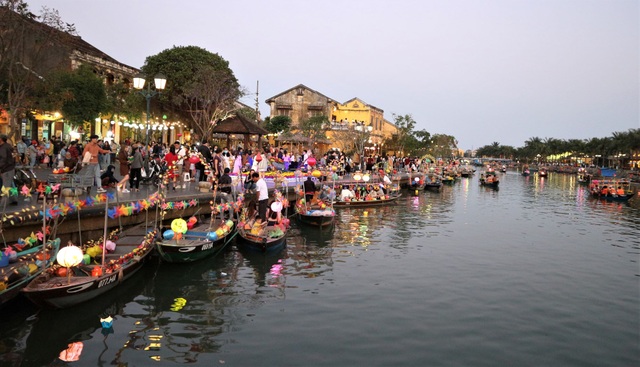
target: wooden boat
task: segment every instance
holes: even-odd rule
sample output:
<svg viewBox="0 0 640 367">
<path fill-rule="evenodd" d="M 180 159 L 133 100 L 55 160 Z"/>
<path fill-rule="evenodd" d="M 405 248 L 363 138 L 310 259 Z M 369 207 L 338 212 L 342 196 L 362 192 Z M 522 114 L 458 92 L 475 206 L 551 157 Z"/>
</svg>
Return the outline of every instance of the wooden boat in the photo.
<svg viewBox="0 0 640 367">
<path fill-rule="evenodd" d="M 48 241 L 45 254 L 42 250 L 43 245 L 36 246 L 16 253 L 15 261 L 9 263 L 9 256 L 6 250 L 0 263 L 3 263 L 0 268 L 0 306 L 1 306 L 15 298 L 26 285 L 46 269 L 54 258 L 60 244 L 60 239 L 56 239 Z M 46 261 L 43 264 L 45 257 Z"/>
<path fill-rule="evenodd" d="M 634 194 L 631 190 L 630 185 L 630 181 L 626 179 L 621 179 L 617 180 L 592 180 L 590 188 L 591 197 L 608 201 L 625 202 L 632 198 Z M 622 190 L 619 193 L 618 189 Z"/>
<path fill-rule="evenodd" d="M 26 297 L 38 305 L 56 308 L 63 308 L 70 307 L 97 297 L 118 286 L 135 274 L 142 266 L 153 250 L 157 232 L 155 228 L 147 230 L 143 224 L 124 231 L 121 236 L 111 238 L 116 244 L 115 250 L 105 255 L 105 261 L 99 265 L 80 265 L 69 269 L 70 273 L 65 276 L 60 276 L 62 267 L 57 264 L 53 265 L 30 282 L 23 290 Z"/>
<path fill-rule="evenodd" d="M 233 238 L 235 233 L 235 224 L 231 219 L 224 222 L 217 221 L 217 226 L 213 227 L 208 223 L 195 227 L 191 230 L 188 230 L 177 239 L 174 231 L 168 229 L 163 232 L 163 238 L 158 240 L 156 244 L 158 252 L 162 260 L 173 263 L 193 262 L 218 253 L 224 249 Z"/>
<path fill-rule="evenodd" d="M 479 182 L 481 186 L 488 187 L 494 189 L 498 189 L 499 185 L 499 180 L 495 173 L 495 171 L 488 171 L 484 173 L 486 174 L 481 175 Z"/>
<path fill-rule="evenodd" d="M 330 210 L 331 214 L 323 214 L 321 213 L 330 211 L 326 209 L 324 210 L 318 208 L 311 208 L 311 210 L 306 213 L 298 212 L 297 215 L 298 219 L 301 223 L 309 225 L 323 228 L 328 227 L 334 224 L 335 220 L 335 211 Z M 319 212 L 321 214 L 315 214 Z"/>
<path fill-rule="evenodd" d="M 530 175 L 530 171 L 527 169 L 522 172 L 522 176 L 528 176 Z"/>
<path fill-rule="evenodd" d="M 238 245 L 242 248 L 255 251 L 264 252 L 273 252 L 281 250 L 286 246 L 286 230 L 283 231 L 281 227 L 275 226 L 266 226 L 260 234 L 253 233 L 249 230 L 239 227 L 238 232 L 239 238 Z"/>
<path fill-rule="evenodd" d="M 546 169 L 544 168 L 540 168 L 538 171 L 538 176 L 541 177 L 547 177 L 548 175 L 548 173 Z"/>
<path fill-rule="evenodd" d="M 396 200 L 401 197 L 401 193 L 397 192 L 392 192 L 391 195 L 386 195 L 385 198 L 380 198 L 373 200 L 362 200 L 342 201 L 338 200 L 333 203 L 334 207 L 363 207 L 383 205 L 387 204 Z"/>
</svg>

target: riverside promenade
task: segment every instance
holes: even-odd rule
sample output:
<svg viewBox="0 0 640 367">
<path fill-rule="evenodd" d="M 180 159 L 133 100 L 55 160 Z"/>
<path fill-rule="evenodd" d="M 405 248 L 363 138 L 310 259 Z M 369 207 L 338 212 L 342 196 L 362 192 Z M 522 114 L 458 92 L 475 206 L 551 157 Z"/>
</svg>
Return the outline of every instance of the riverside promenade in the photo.
<svg viewBox="0 0 640 367">
<path fill-rule="evenodd" d="M 57 223 L 57 235 L 64 240 L 92 239 L 100 236 L 104 228 L 105 212 L 105 206 L 99 204 L 83 208 L 78 212 L 62 217 Z M 166 211 L 165 219 L 189 216 L 196 213 L 203 214 L 210 213 L 210 203 L 213 199 L 213 191 L 201 192 L 197 182 L 185 182 L 186 188 L 165 191 L 166 202 L 176 202 L 196 200 L 198 205 L 187 207 L 183 209 L 175 209 Z M 2 231 L 7 243 L 14 242 L 31 234 L 42 230 L 42 218 L 38 220 L 28 219 L 15 221 L 13 225 L 6 220 L 2 227 Z M 114 200 L 109 200 L 109 207 L 125 205 L 147 199 L 158 190 L 156 186 L 149 184 L 140 184 L 140 192 L 119 193 L 115 188 L 111 188 L 106 191 L 114 194 Z M 0 207 L 6 215 L 20 215 L 27 212 L 41 211 L 43 203 L 34 192 L 30 197 L 18 195 L 18 206 L 5 205 L 5 196 L 0 203 Z M 126 227 L 155 220 L 156 216 L 156 208 L 151 208 L 136 214 L 107 219 L 109 228 Z M 292 202 L 296 199 L 295 186 L 302 183 L 307 177 L 290 177 L 286 186 L 279 185 L 278 189 Z M 38 181 L 46 181 L 52 174 L 52 170 L 44 168 L 33 169 Z M 98 194 L 94 186 L 88 196 L 85 190 L 72 200 L 85 200 Z M 404 186 L 409 180 L 409 174 L 399 174 L 394 176 L 394 182 Z M 216 202 L 225 201 L 229 202 L 233 201 L 233 195 L 226 195 L 218 193 L 216 197 Z M 266 179 L 271 194 L 275 188 L 273 179 Z M 242 188 L 241 181 L 235 181 L 234 192 L 240 192 Z M 346 182 L 355 182 L 348 178 L 335 181 L 336 185 Z M 64 197 L 60 196 L 58 192 L 54 199 L 58 202 L 64 201 Z M 321 184 L 333 185 L 334 181 L 326 181 Z M 293 206 L 290 206 L 289 214 L 293 213 Z M 119 173 L 114 176 L 120 180 Z M 79 175 L 86 173 L 81 171 Z M 49 199 L 47 204 L 51 203 Z"/>
</svg>

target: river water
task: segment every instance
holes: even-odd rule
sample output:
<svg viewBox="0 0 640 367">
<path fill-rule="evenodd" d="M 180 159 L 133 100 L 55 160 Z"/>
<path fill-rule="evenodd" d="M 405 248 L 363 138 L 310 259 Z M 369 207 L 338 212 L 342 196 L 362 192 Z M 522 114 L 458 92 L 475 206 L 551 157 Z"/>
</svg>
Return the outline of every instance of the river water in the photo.
<svg viewBox="0 0 640 367">
<path fill-rule="evenodd" d="M 67 364 L 57 357 L 71 342 L 83 343 L 77 366 L 183 364 L 229 366 L 640 366 L 640 212 L 625 204 L 592 200 L 572 175 L 552 174 L 549 178 L 523 177 L 512 171 L 502 176 L 499 192 L 478 186 L 477 177 L 463 180 L 436 193 L 424 192 L 417 196 L 406 195 L 392 206 L 364 209 L 339 209 L 335 232 L 293 226 L 284 252 L 269 256 L 230 249 L 217 257 L 188 265 L 162 264 L 156 258 L 124 286 L 98 299 L 67 310 L 39 310 L 23 299 L 3 309 L 0 318 L 0 366 L 42 366 Z M 114 318 L 112 329 L 102 329 L 98 318 L 110 315 Z M 186 305 L 175 307 L 175 298 L 185 298 Z"/>
</svg>

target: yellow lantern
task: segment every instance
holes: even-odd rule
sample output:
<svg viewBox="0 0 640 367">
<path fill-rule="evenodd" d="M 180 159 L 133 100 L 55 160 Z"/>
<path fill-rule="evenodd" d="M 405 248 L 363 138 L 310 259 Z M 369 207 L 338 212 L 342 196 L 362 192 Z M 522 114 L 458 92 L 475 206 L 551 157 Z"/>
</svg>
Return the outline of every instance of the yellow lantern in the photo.
<svg viewBox="0 0 640 367">
<path fill-rule="evenodd" d="M 317 170 L 313 170 L 315 171 L 312 171 L 312 176 L 316 178 L 318 178 L 322 176 L 322 175 L 321 171 Z"/>
<path fill-rule="evenodd" d="M 359 181 L 361 179 L 361 175 L 359 173 L 355 173 L 357 174 L 354 174 L 353 179 L 357 181 Z"/>
<path fill-rule="evenodd" d="M 178 218 L 173 220 L 171 224 L 171 228 L 175 233 L 179 233 L 183 234 L 187 232 L 188 229 L 187 224 L 185 220 L 180 218 Z"/>
</svg>

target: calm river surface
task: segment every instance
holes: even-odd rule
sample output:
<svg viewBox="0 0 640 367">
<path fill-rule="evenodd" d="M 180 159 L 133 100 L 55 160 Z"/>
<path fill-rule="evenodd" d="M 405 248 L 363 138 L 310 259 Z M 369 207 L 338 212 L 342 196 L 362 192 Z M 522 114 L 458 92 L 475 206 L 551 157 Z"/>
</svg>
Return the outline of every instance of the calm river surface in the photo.
<svg viewBox="0 0 640 367">
<path fill-rule="evenodd" d="M 72 342 L 82 342 L 81 358 L 70 365 L 85 366 L 112 365 L 141 366 L 189 364 L 215 366 L 640 366 L 640 213 L 625 204 L 591 200 L 572 175 L 552 174 L 546 180 L 510 172 L 502 176 L 499 192 L 478 186 L 477 176 L 444 188 L 440 193 L 425 192 L 416 197 L 406 195 L 390 207 L 340 210 L 334 233 L 293 226 L 286 250 L 272 257 L 242 252 L 233 247 L 220 256 L 189 265 L 150 263 L 125 286 L 97 300 L 66 310 L 40 310 L 23 300 L 3 309 L 0 318 L 0 366 L 34 366 L 67 365 L 57 357 Z M 98 317 L 110 315 L 114 318 L 113 329 L 102 330 Z M 185 307 L 172 307 L 175 298 L 185 298 Z"/>
</svg>

